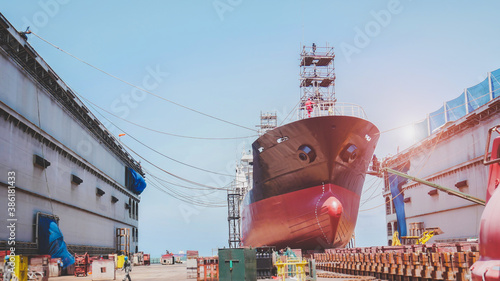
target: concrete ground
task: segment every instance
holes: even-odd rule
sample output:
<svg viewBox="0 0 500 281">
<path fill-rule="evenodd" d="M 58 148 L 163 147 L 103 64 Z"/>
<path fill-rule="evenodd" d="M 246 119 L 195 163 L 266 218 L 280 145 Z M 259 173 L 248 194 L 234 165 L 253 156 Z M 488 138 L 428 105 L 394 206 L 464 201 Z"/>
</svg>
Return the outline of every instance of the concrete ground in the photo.
<svg viewBox="0 0 500 281">
<path fill-rule="evenodd" d="M 196 280 L 195 278 L 189 279 L 187 277 L 187 270 L 185 264 L 167 265 L 154 264 L 150 266 L 134 266 L 130 275 L 132 281 L 165 281 L 169 280 L 178 281 L 191 281 Z M 91 274 L 90 276 L 84 277 L 67 276 L 53 277 L 49 278 L 49 281 L 88 281 L 93 280 Z M 332 280 L 339 281 L 356 280 L 352 278 L 318 278 L 317 281 L 325 281 Z M 124 272 L 120 270 L 116 270 L 116 280 L 122 280 L 124 276 Z M 263 281 L 269 281 L 274 279 L 259 279 Z"/>
</svg>

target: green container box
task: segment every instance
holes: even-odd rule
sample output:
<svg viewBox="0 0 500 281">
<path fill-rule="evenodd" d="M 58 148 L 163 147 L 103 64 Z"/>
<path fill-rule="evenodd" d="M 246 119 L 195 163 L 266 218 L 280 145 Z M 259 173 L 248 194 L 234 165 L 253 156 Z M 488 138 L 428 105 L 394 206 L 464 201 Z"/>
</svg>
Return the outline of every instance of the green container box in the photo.
<svg viewBox="0 0 500 281">
<path fill-rule="evenodd" d="M 253 281 L 257 280 L 256 257 L 256 250 L 251 248 L 228 248 L 224 249 L 219 249 L 218 253 L 219 259 L 219 281 Z"/>
</svg>

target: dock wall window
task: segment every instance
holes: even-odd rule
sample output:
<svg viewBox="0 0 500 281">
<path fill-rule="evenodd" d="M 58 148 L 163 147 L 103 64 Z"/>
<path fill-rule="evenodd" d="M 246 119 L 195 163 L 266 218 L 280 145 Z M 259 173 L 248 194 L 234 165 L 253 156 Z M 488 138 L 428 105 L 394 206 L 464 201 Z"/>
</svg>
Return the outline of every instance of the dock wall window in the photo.
<svg viewBox="0 0 500 281">
<path fill-rule="evenodd" d="M 129 218 L 133 217 L 132 216 L 132 200 L 130 197 L 129 200 L 128 206 L 129 206 L 128 210 L 129 214 Z"/>
<path fill-rule="evenodd" d="M 136 220 L 138 220 L 139 208 L 139 204 L 137 201 L 136 206 Z"/>
<path fill-rule="evenodd" d="M 388 236 L 392 236 L 393 235 L 392 230 L 392 224 L 389 222 L 387 225 L 387 230 Z"/>
<path fill-rule="evenodd" d="M 386 203 L 386 215 L 390 215 L 391 213 L 391 205 L 390 205 L 391 203 L 389 197 L 386 197 L 385 201 Z"/>
</svg>

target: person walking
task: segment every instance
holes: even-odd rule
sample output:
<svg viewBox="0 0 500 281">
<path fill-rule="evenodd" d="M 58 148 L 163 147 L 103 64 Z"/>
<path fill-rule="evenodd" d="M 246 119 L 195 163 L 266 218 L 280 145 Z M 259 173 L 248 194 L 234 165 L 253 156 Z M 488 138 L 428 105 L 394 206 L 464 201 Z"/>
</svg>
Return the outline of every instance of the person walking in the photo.
<svg viewBox="0 0 500 281">
<path fill-rule="evenodd" d="M 130 261 L 129 261 L 127 256 L 125 256 L 124 259 L 125 260 L 124 263 L 122 270 L 122 271 L 124 270 L 125 271 L 125 275 L 122 281 L 125 281 L 128 277 L 128 281 L 131 281 L 131 278 L 129 274 L 132 269 L 131 270 L 131 266 Z"/>
<path fill-rule="evenodd" d="M 3 281 L 9 281 L 12 279 L 13 269 L 12 263 L 10 261 L 10 256 L 9 255 L 5 256 L 5 257 L 3 273 Z"/>
</svg>

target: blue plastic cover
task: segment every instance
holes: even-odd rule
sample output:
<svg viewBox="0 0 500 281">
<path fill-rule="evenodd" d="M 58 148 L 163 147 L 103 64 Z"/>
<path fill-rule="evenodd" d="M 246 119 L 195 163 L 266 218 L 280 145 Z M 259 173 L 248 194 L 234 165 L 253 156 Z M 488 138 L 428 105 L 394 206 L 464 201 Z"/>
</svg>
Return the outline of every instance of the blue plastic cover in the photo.
<svg viewBox="0 0 500 281">
<path fill-rule="evenodd" d="M 492 86 L 493 98 L 499 97 L 500 95 L 500 69 L 498 69 L 496 70 L 491 72 L 491 78 Z"/>
<path fill-rule="evenodd" d="M 428 116 L 428 128 L 424 128 L 426 125 L 426 121 L 422 121 L 414 124 L 415 134 L 415 140 L 419 141 L 433 133 L 436 129 L 445 124 L 445 121 L 455 121 L 458 119 L 475 110 L 481 106 L 489 102 L 492 98 L 494 99 L 500 97 L 500 69 L 490 72 L 491 82 L 491 86 L 488 77 L 480 83 L 467 89 L 467 107 L 466 105 L 465 96 L 466 98 L 465 92 L 455 99 L 449 101 L 442 107 Z M 490 92 L 490 85 L 491 87 L 491 95 Z"/>
<path fill-rule="evenodd" d="M 407 182 L 407 179 L 396 175 L 391 174 L 389 177 L 389 183 L 395 209 L 396 209 L 397 225 L 397 230 L 399 234 L 399 239 L 403 236 L 407 236 L 407 231 L 405 214 L 404 203 L 404 194 L 401 190 L 403 185 Z M 406 174 L 409 169 L 409 161 L 406 165 L 397 169 L 397 170 Z"/>
<path fill-rule="evenodd" d="M 467 89 L 467 94 L 469 107 L 469 111 L 470 111 L 474 110 L 490 101 L 489 87 L 488 78 L 485 79 L 485 80 L 478 84 L 474 86 Z"/>
<path fill-rule="evenodd" d="M 146 187 L 146 183 L 144 178 L 138 173 L 134 170 L 129 167 L 127 167 L 131 177 L 130 186 L 131 191 L 137 194 L 141 194 L 144 190 Z"/>
<path fill-rule="evenodd" d="M 455 121 L 462 117 L 466 115 L 465 92 L 464 94 L 463 92 L 460 96 L 454 99 L 447 102 L 446 103 L 446 107 L 447 121 Z"/>
<path fill-rule="evenodd" d="M 441 108 L 434 112 L 429 114 L 430 124 L 430 131 L 432 132 L 441 126 L 445 124 L 444 107 L 443 105 Z"/>
<path fill-rule="evenodd" d="M 46 255 L 51 255 L 52 258 L 61 258 L 64 268 L 73 264 L 74 264 L 75 260 L 73 256 L 68 252 L 67 247 L 62 234 L 56 222 L 53 218 L 45 216 L 39 216 L 38 225 L 39 252 L 39 254 Z"/>
</svg>

